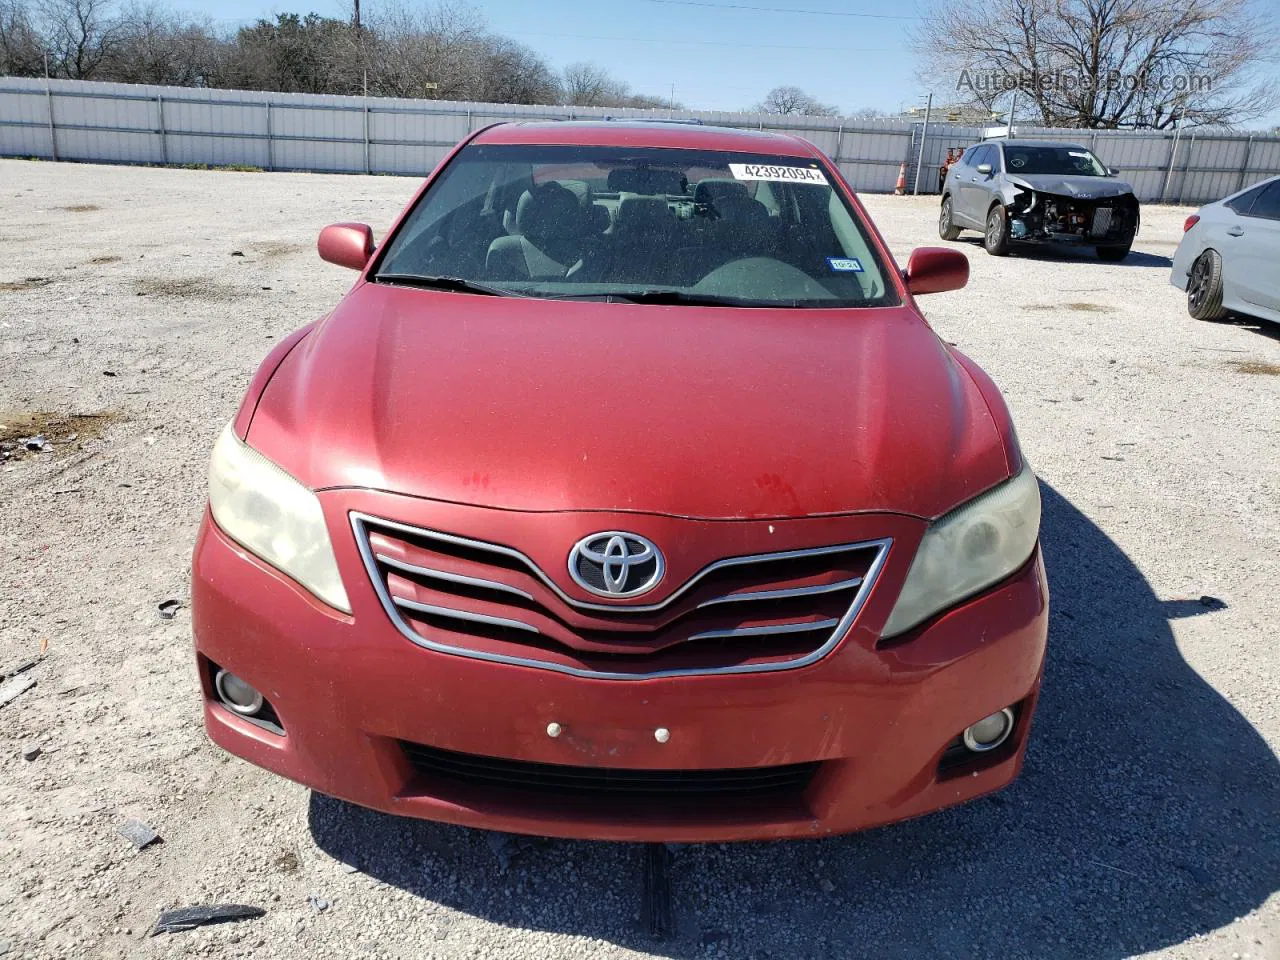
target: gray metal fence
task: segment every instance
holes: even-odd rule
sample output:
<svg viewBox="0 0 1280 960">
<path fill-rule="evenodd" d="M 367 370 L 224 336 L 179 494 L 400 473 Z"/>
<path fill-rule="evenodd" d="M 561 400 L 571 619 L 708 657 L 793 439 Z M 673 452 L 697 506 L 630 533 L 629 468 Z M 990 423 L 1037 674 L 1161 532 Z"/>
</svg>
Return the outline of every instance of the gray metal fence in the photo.
<svg viewBox="0 0 1280 960">
<path fill-rule="evenodd" d="M 0 155 L 111 163 L 249 165 L 274 170 L 425 175 L 456 142 L 480 126 L 502 119 L 577 119 L 630 116 L 693 118 L 724 126 L 792 133 L 810 140 L 834 160 L 856 189 L 863 192 L 892 192 L 905 163 L 908 192 L 912 191 L 923 139 L 920 192 L 937 192 L 939 167 L 950 147 L 964 146 L 982 138 L 983 128 L 903 119 L 800 118 L 758 114 L 517 105 L 183 88 L 75 81 L 0 77 Z M 1213 200 L 1280 172 L 1280 137 L 1219 131 L 1089 131 L 1018 126 L 1017 135 L 1084 143 L 1131 182 L 1142 200 L 1197 203 Z"/>
</svg>

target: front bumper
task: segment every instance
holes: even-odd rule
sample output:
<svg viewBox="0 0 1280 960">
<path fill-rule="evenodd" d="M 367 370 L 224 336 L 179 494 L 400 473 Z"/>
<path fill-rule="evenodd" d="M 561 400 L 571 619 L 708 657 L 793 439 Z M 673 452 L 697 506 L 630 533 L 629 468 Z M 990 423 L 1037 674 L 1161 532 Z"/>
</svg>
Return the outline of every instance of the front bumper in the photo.
<svg viewBox="0 0 1280 960">
<path fill-rule="evenodd" d="M 1009 207 L 1010 239 L 1020 243 L 1051 243 L 1090 246 L 1119 246 L 1132 244 L 1139 228 L 1140 216 L 1138 204 L 1132 197 L 1122 196 L 1089 200 L 1023 190 Z"/>
<path fill-rule="evenodd" d="M 1171 264 L 1170 283 L 1178 289 L 1185 292 L 1189 284 L 1189 275 L 1191 267 L 1202 251 L 1202 247 L 1192 235 L 1189 233 L 1184 235 L 1176 250 Z"/>
<path fill-rule="evenodd" d="M 576 677 L 523 666 L 491 663 L 423 649 L 398 633 L 387 618 L 344 530 L 345 509 L 371 509 L 366 495 L 362 504 L 326 505 L 354 615 L 333 611 L 226 538 L 206 514 L 194 557 L 193 620 L 208 734 L 216 743 L 244 759 L 329 795 L 378 810 L 483 828 L 540 835 L 634 841 L 712 841 L 825 835 L 853 831 L 938 810 L 998 789 L 1013 780 L 1021 765 L 1045 656 L 1048 593 L 1039 552 L 1013 577 L 882 649 L 875 641 L 897 594 L 915 544 L 909 541 L 887 567 L 846 639 L 831 653 L 811 666 L 781 672 L 618 681 Z M 664 771 L 723 770 L 817 763 L 813 777 L 789 792 L 702 801 L 651 794 L 595 796 L 524 788 L 425 773 L 411 761 L 405 743 L 465 755 L 577 767 Z M 232 713 L 215 700 L 210 676 L 214 663 L 237 674 L 265 693 L 286 732 L 281 737 Z M 1015 730 L 1003 748 L 957 766 L 942 762 L 948 746 L 966 726 L 1009 705 L 1018 711 Z M 855 521 L 869 530 L 888 518 L 871 516 Z M 546 734 L 552 722 L 564 731 L 557 739 Z M 666 743 L 654 738 L 659 727 L 671 731 Z"/>
</svg>

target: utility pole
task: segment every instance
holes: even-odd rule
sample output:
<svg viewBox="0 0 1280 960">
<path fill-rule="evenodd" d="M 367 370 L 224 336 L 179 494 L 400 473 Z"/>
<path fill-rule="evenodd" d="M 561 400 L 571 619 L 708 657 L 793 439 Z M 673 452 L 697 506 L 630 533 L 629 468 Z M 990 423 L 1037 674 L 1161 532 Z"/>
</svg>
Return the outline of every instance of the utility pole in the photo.
<svg viewBox="0 0 1280 960">
<path fill-rule="evenodd" d="M 361 31 L 361 13 L 360 0 L 353 0 L 354 7 L 353 24 L 356 34 L 359 35 Z"/>
<path fill-rule="evenodd" d="M 1168 167 L 1160 197 L 1160 202 L 1166 201 L 1174 168 L 1175 161 L 1180 135 L 1180 125 L 1178 122 L 1178 116 L 1173 117 L 1174 131 L 1174 137 L 1171 146 L 1169 158 Z"/>
<path fill-rule="evenodd" d="M 52 160 L 58 161 L 57 145 L 53 101 L 50 85 L 50 76 L 48 52 L 44 51 L 44 71 L 46 102 L 48 113 L 48 122 L 50 141 L 50 154 Z"/>
<path fill-rule="evenodd" d="M 931 114 L 932 94 L 930 91 L 927 99 L 925 119 L 922 130 L 920 147 L 918 152 L 917 167 L 914 184 L 913 195 L 918 195 L 926 141 Z"/>
</svg>

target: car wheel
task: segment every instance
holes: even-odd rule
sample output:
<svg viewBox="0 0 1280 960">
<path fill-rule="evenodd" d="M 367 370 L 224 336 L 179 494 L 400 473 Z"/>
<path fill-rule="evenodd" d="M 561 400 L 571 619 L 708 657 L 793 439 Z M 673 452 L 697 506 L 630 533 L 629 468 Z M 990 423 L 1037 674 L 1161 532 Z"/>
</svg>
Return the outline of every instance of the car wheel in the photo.
<svg viewBox="0 0 1280 960">
<path fill-rule="evenodd" d="M 1008 217 L 1004 208 L 998 204 L 992 207 L 987 217 L 984 238 L 984 247 L 988 253 L 994 256 L 1005 256 L 1009 251 L 1010 242 Z"/>
<path fill-rule="evenodd" d="M 1121 245 L 1103 246 L 1098 246 L 1096 250 L 1098 257 L 1105 262 L 1121 262 L 1128 256 L 1131 250 L 1132 241 Z"/>
<path fill-rule="evenodd" d="M 948 196 L 943 199 L 940 211 L 938 229 L 940 238 L 947 241 L 955 241 L 960 235 L 962 229 L 954 224 L 952 213 L 952 198 Z"/>
<path fill-rule="evenodd" d="M 1188 311 L 1191 317 L 1200 320 L 1218 320 L 1224 317 L 1227 312 L 1222 306 L 1223 291 L 1222 282 L 1222 260 L 1220 254 L 1213 250 L 1205 250 L 1193 264 L 1188 277 L 1187 294 Z"/>
</svg>

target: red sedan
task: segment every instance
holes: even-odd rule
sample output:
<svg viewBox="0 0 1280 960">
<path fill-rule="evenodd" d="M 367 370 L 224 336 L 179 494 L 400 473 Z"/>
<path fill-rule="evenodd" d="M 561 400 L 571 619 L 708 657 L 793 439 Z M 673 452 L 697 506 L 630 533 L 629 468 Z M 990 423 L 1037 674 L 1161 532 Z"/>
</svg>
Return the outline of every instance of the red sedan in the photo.
<svg viewBox="0 0 1280 960">
<path fill-rule="evenodd" d="M 193 557 L 195 643 L 209 735 L 228 751 L 319 791 L 383 811 L 521 833 L 624 840 L 720 840 L 827 835 L 927 813 L 1006 786 L 1021 765 L 1045 659 L 1048 594 L 1038 543 L 1040 496 L 1000 394 L 982 370 L 930 330 L 914 297 L 964 285 L 968 261 L 954 250 L 916 249 L 901 273 L 842 174 L 812 145 L 792 137 L 674 123 L 501 123 L 470 136 L 435 170 L 377 250 L 367 225 L 337 224 L 320 234 L 320 256 L 361 273 L 342 303 L 272 351 L 213 451 L 209 507 Z"/>
</svg>

